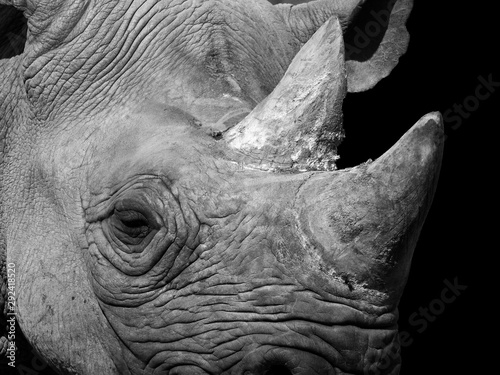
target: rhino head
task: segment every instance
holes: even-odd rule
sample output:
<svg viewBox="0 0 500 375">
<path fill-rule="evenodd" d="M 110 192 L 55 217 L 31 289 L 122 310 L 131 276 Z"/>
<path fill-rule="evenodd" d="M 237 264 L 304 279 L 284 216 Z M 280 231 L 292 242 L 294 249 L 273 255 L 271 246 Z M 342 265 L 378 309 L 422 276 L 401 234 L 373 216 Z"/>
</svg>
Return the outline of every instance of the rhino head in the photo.
<svg viewBox="0 0 500 375">
<path fill-rule="evenodd" d="M 0 4 L 12 6 L 24 12 L 28 29 L 24 53 L 0 61 L 1 198 L 0 245 L 2 263 L 15 264 L 16 311 L 19 325 L 30 344 L 56 371 L 66 374 L 398 374 L 400 366 L 397 327 L 397 305 L 404 288 L 417 238 L 432 200 L 440 168 L 443 140 L 440 114 L 426 114 L 394 146 L 377 159 L 352 168 L 336 170 L 337 148 L 343 137 L 342 102 L 347 93 L 369 89 L 390 72 L 406 49 L 408 37 L 404 26 L 412 1 L 323 0 L 300 5 L 275 5 L 263 0 L 158 0 L 92 1 L 0 0 Z M 365 8 L 387 6 L 388 21 L 374 49 L 351 55 L 346 54 L 348 39 Z"/>
</svg>

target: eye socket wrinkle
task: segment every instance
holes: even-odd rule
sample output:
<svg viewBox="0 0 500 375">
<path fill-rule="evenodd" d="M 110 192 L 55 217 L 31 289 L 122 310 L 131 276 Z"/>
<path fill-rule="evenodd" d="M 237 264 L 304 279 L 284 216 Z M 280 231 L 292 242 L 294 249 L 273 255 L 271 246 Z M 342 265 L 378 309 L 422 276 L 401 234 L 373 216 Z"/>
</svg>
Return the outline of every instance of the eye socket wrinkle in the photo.
<svg viewBox="0 0 500 375">
<path fill-rule="evenodd" d="M 113 250 L 112 252 L 128 259 L 126 263 L 137 263 L 139 258 L 152 259 L 164 252 L 173 242 L 179 240 L 179 228 L 185 228 L 178 221 L 180 211 L 175 207 L 178 203 L 165 182 L 161 180 L 148 179 L 138 181 L 134 184 L 128 184 L 126 188 L 122 189 L 113 196 L 100 208 L 101 212 L 94 217 L 97 227 L 101 229 L 106 241 Z M 107 246 L 103 244 L 103 249 Z"/>
</svg>

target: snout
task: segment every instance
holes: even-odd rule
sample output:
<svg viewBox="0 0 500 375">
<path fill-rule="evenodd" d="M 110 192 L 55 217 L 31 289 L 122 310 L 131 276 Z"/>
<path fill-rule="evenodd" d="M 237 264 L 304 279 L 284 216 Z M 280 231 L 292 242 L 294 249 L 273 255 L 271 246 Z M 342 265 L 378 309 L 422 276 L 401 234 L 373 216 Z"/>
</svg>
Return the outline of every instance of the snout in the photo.
<svg viewBox="0 0 500 375">
<path fill-rule="evenodd" d="M 234 374 L 241 375 L 310 375 L 319 374 L 326 375 L 335 374 L 334 368 L 324 359 L 312 353 L 296 349 L 283 347 L 262 347 L 246 355 L 238 369 Z"/>
</svg>

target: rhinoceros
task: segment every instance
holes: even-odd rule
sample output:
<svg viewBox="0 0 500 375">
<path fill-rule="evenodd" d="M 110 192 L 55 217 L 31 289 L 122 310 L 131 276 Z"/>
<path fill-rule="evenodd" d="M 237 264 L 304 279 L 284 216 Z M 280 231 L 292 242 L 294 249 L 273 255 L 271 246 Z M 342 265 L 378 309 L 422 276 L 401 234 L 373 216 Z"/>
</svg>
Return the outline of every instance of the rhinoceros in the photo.
<svg viewBox="0 0 500 375">
<path fill-rule="evenodd" d="M 371 89 L 394 68 L 409 44 L 405 24 L 412 7 L 411 1 L 318 0 L 299 5 L 243 0 L 0 0 L 1 5 L 24 12 L 28 35 L 22 52 L 0 60 L 0 174 L 0 250 L 4 314 L 13 313 L 25 338 L 44 361 L 60 374 L 247 374 L 398 374 L 401 366 L 397 323 L 398 305 L 408 276 L 412 255 L 437 185 L 443 149 L 442 119 L 437 111 L 423 116 L 393 147 L 376 159 L 347 169 L 337 169 L 337 148 L 344 137 L 342 103 L 347 94 Z M 388 17 L 379 17 L 379 32 L 367 46 L 356 44 L 355 26 L 367 21 L 366 11 L 376 7 Z M 7 336 L 2 339 L 3 353 L 11 346 Z"/>
</svg>

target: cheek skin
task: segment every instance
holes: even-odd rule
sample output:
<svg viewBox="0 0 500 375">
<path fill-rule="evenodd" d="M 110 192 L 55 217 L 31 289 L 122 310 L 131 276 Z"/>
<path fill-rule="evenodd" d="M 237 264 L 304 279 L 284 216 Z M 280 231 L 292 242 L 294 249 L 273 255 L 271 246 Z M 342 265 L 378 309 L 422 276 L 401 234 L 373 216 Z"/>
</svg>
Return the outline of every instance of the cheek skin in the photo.
<svg viewBox="0 0 500 375">
<path fill-rule="evenodd" d="M 388 337 L 393 330 L 385 318 L 377 321 L 354 308 L 334 300 L 328 300 L 299 283 L 275 256 L 278 243 L 286 247 L 286 241 L 293 241 L 281 229 L 284 223 L 272 218 L 279 213 L 278 207 L 246 204 L 240 201 L 238 210 L 219 212 L 217 217 L 196 213 L 201 223 L 205 223 L 206 235 L 189 259 L 192 263 L 166 285 L 156 279 L 159 288 L 133 306 L 122 306 L 101 299 L 100 305 L 110 324 L 129 349 L 128 358 L 129 364 L 138 363 L 151 367 L 179 365 L 186 358 L 195 365 L 215 374 L 237 365 L 247 354 L 244 348 L 254 345 L 289 346 L 305 350 L 314 349 L 315 353 L 333 363 L 340 363 L 342 367 L 357 366 L 357 361 L 369 352 L 358 352 L 352 348 L 369 346 L 368 342 L 381 341 L 368 350 L 381 351 L 389 341 L 378 338 L 382 333 Z M 207 212 L 225 203 L 219 195 L 206 198 L 202 206 Z M 346 329 L 357 324 L 364 326 L 381 325 L 385 329 Z M 122 285 L 133 285 L 140 279 L 124 276 Z M 127 300 L 133 299 L 133 294 L 145 289 L 136 284 L 138 288 L 127 293 Z M 186 202 L 193 202 L 191 196 Z"/>
<path fill-rule="evenodd" d="M 132 357 L 150 367 L 180 365 L 184 359 L 189 359 L 190 363 L 213 373 L 220 373 L 237 365 L 248 354 L 245 349 L 257 346 L 293 347 L 299 350 L 311 351 L 342 368 L 357 367 L 364 355 L 373 355 L 387 346 L 394 336 L 395 326 L 371 330 L 366 328 L 358 329 L 354 327 L 361 322 L 367 327 L 367 316 L 351 307 L 324 298 L 300 285 L 279 271 L 279 265 L 269 256 L 256 254 L 268 253 L 265 246 L 268 241 L 259 241 L 256 234 L 251 234 L 245 238 L 252 238 L 261 246 L 253 248 L 239 246 L 209 249 L 188 269 L 171 284 L 171 290 L 166 286 L 156 298 L 133 309 L 101 304 L 102 309 L 113 328 L 129 349 Z M 369 322 L 376 327 L 376 321 Z"/>
</svg>

